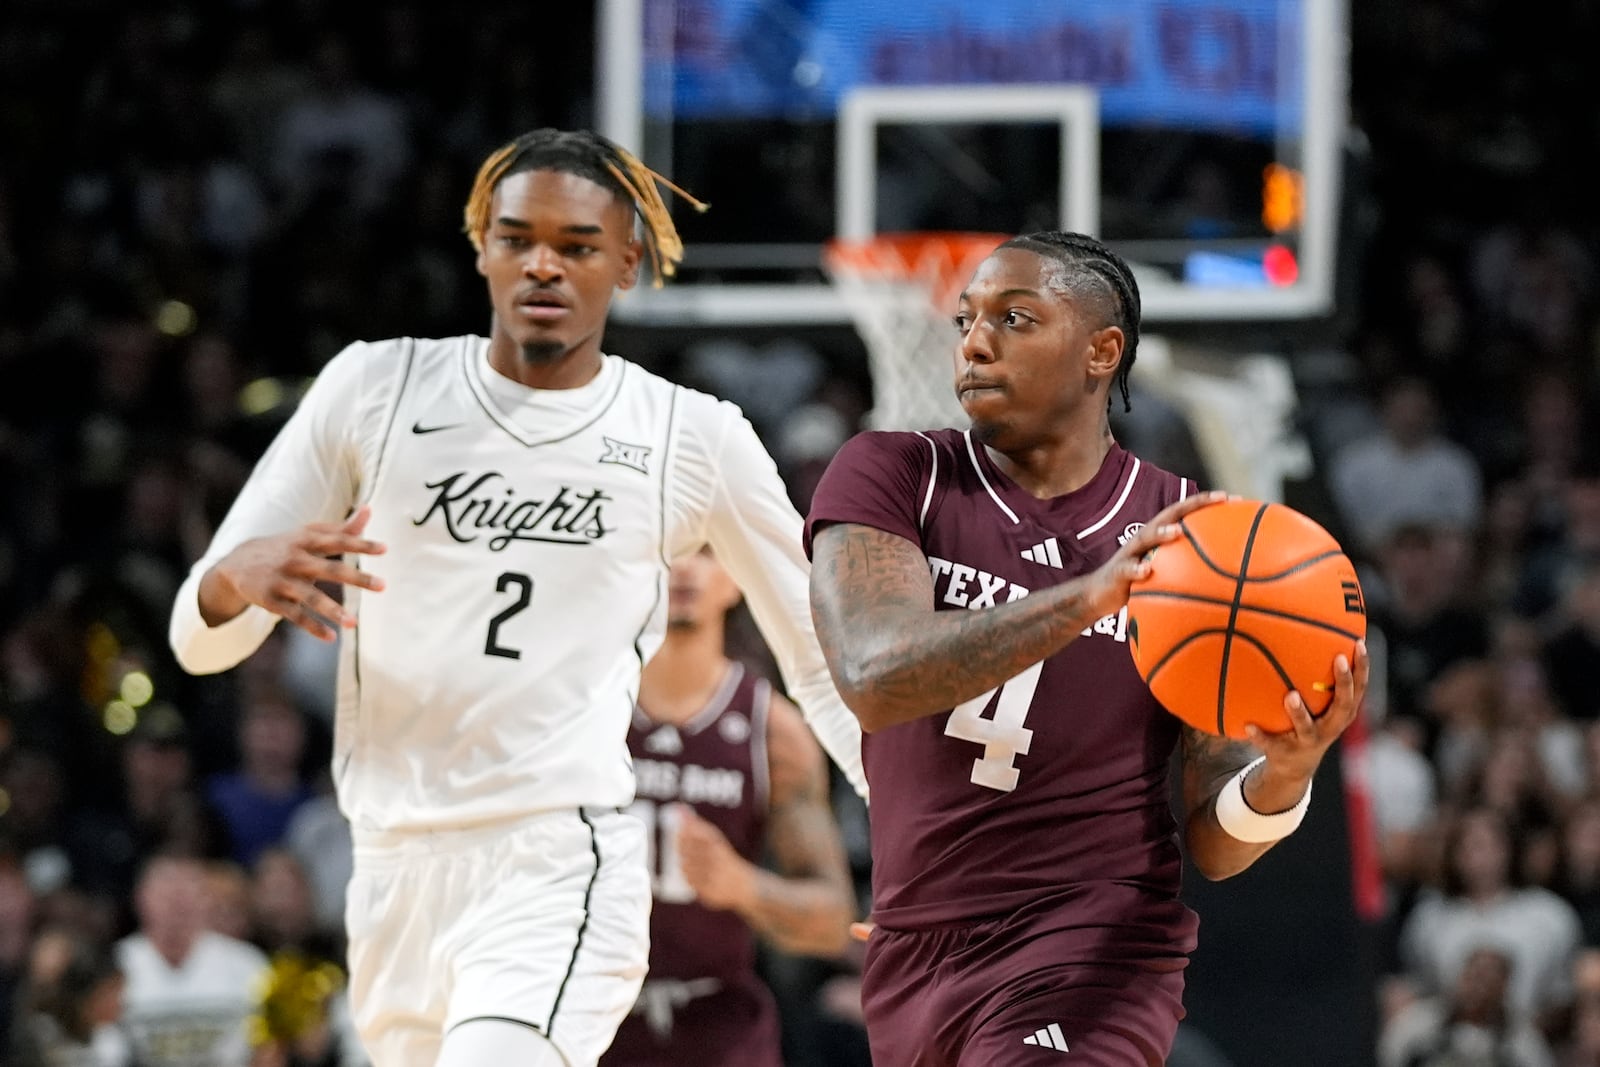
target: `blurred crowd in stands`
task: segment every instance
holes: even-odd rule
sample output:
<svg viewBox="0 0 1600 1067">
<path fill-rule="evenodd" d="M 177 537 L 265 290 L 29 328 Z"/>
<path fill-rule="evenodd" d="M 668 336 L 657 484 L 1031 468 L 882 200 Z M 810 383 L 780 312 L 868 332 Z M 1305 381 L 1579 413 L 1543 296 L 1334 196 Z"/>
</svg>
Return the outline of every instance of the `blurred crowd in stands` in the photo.
<svg viewBox="0 0 1600 1067">
<path fill-rule="evenodd" d="M 320 1 L 10 0 L 0 11 L 0 879 L 0 1064 L 127 1064 L 130 1033 L 142 1065 L 186 1064 L 204 1034 L 163 1032 L 172 1005 L 142 1000 L 146 958 L 212 954 L 217 977 L 194 996 L 211 1022 L 253 1010 L 263 972 L 282 978 L 297 960 L 337 960 L 349 837 L 327 789 L 332 662 L 327 648 L 283 633 L 241 669 L 212 679 L 183 677 L 165 649 L 166 614 L 179 581 L 308 376 L 351 339 L 482 332 L 487 310 L 460 229 L 460 206 L 478 160 L 508 135 L 536 126 L 590 124 L 594 5 L 485 0 L 464 5 Z M 1600 436 L 1596 425 L 1600 220 L 1584 165 L 1600 136 L 1596 69 L 1576 43 L 1596 39 L 1600 4 L 1367 0 L 1353 5 L 1353 121 L 1370 148 L 1372 196 L 1354 207 L 1368 235 L 1352 335 L 1335 338 L 1359 369 L 1345 395 L 1308 399 L 1308 428 L 1331 505 L 1324 519 L 1362 561 L 1378 659 L 1366 760 L 1387 893 L 1380 944 L 1381 1067 L 1600 1067 Z M 669 370 L 745 403 L 804 507 L 812 479 L 868 405 L 863 391 L 803 343 L 749 344 L 685 335 Z M 259 1063 L 359 1063 L 333 997 L 325 1018 L 257 1054 Z M 822 965 L 773 964 L 793 1017 L 846 1013 Z M 866 869 L 860 811 L 841 808 L 857 868 Z M 792 1067 L 821 1061 L 796 1038 Z"/>
<path fill-rule="evenodd" d="M 1376 223 L 1362 270 L 1361 329 L 1346 342 L 1359 361 L 1363 398 L 1321 425 L 1317 451 L 1347 544 L 1361 554 L 1383 683 L 1373 694 L 1367 767 L 1388 897 L 1381 935 L 1381 1067 L 1442 1067 L 1446 1064 L 1600 1065 L 1600 427 L 1597 422 L 1600 214 L 1573 163 L 1594 149 L 1600 126 L 1564 104 L 1594 97 L 1597 73 L 1557 38 L 1590 39 L 1600 24 L 1600 7 L 1587 3 L 1480 3 L 1355 4 L 1352 85 L 1355 125 L 1370 139 Z"/>
</svg>

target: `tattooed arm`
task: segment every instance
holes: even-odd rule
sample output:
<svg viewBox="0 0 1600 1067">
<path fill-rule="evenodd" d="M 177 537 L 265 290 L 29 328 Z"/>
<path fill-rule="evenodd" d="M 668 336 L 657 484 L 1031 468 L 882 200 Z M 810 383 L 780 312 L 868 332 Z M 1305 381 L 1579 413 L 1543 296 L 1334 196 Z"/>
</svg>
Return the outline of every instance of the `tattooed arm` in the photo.
<svg viewBox="0 0 1600 1067">
<path fill-rule="evenodd" d="M 1163 511 L 1095 572 L 1006 604 L 976 610 L 935 612 L 931 571 L 921 548 L 900 536 L 852 522 L 827 526 L 814 536 L 811 600 L 817 635 L 840 694 L 867 731 L 945 711 L 996 687 L 1070 643 L 1088 625 L 1126 604 L 1130 584 L 1148 569 L 1141 557 L 1159 544 L 1178 536 L 1176 521 L 1197 508 L 1226 498 L 1224 493 L 1198 494 Z"/>
<path fill-rule="evenodd" d="M 1303 798 L 1327 750 L 1357 716 L 1365 691 L 1370 666 L 1364 642 L 1358 644 L 1353 665 L 1342 654 L 1334 660 L 1335 690 L 1333 702 L 1322 716 L 1313 719 L 1298 693 L 1290 693 L 1284 702 L 1293 728 L 1282 733 L 1266 734 L 1251 725 L 1249 743 L 1231 740 L 1184 727 L 1182 739 L 1182 775 L 1186 812 L 1185 833 L 1188 851 L 1201 873 L 1215 881 L 1244 871 L 1276 843 L 1249 843 L 1231 836 L 1216 818 L 1217 798 L 1230 779 L 1260 754 L 1267 760 L 1252 770 L 1242 786 L 1245 802 L 1251 810 L 1266 815 L 1289 811 Z"/>
<path fill-rule="evenodd" d="M 838 956 L 848 945 L 848 930 L 856 903 L 843 845 L 829 804 L 827 769 L 822 753 L 797 709 L 786 699 L 773 695 L 768 722 L 768 757 L 770 785 L 767 843 L 778 871 L 769 871 L 744 861 L 710 823 L 686 818 L 681 844 L 684 873 L 704 905 L 736 911 L 755 931 L 785 952 L 826 957 Z"/>
</svg>

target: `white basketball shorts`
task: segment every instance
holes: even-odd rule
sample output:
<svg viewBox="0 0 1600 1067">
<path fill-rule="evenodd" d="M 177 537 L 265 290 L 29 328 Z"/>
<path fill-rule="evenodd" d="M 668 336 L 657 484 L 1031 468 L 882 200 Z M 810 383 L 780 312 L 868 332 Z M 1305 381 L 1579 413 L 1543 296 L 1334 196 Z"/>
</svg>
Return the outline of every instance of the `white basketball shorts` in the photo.
<svg viewBox="0 0 1600 1067">
<path fill-rule="evenodd" d="M 609 808 L 545 812 L 511 825 L 427 833 L 355 833 L 355 864 L 345 909 L 349 937 L 350 999 L 355 1023 L 375 1067 L 433 1067 L 445 1032 L 471 1019 L 497 1019 L 527 1026 L 548 1038 L 571 1067 L 594 1065 L 637 998 L 647 965 L 650 898 L 644 827 L 635 817 Z"/>
</svg>

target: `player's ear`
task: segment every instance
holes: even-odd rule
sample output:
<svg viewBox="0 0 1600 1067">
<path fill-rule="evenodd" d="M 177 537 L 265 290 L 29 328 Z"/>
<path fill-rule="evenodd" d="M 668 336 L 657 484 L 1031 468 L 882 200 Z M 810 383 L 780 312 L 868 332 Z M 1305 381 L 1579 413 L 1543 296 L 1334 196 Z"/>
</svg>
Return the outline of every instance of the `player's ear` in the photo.
<svg viewBox="0 0 1600 1067">
<path fill-rule="evenodd" d="M 627 290 L 633 288 L 637 284 L 640 264 L 643 252 L 643 244 L 636 236 L 628 242 L 623 252 L 623 270 L 618 285 L 618 289 Z"/>
<path fill-rule="evenodd" d="M 1115 374 L 1121 362 L 1125 340 L 1125 336 L 1121 328 L 1113 325 L 1102 328 L 1090 336 L 1091 349 L 1088 368 L 1090 376 L 1094 378 L 1109 378 Z"/>
<path fill-rule="evenodd" d="M 487 255 L 486 234 L 479 241 L 477 253 L 475 257 L 475 267 L 480 276 L 487 277 Z"/>
</svg>

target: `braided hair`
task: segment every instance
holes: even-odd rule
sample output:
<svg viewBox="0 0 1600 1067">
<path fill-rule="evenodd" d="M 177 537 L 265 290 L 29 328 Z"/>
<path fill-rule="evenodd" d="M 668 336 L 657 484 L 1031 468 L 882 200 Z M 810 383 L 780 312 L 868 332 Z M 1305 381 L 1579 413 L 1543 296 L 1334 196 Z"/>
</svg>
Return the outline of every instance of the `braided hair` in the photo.
<svg viewBox="0 0 1600 1067">
<path fill-rule="evenodd" d="M 1131 411 L 1128 380 L 1137 352 L 1141 314 L 1140 294 L 1134 275 L 1125 261 L 1096 238 L 1079 233 L 1058 231 L 1041 231 L 1014 237 L 999 247 L 1023 249 L 1053 260 L 1063 268 L 1062 281 L 1071 299 L 1092 301 L 1109 324 L 1119 326 L 1125 337 L 1123 352 L 1116 376 L 1126 411 Z"/>
<path fill-rule="evenodd" d="M 592 181 L 631 203 L 644 225 L 645 243 L 652 263 L 655 287 L 662 286 L 664 278 L 673 276 L 685 250 L 658 186 L 665 186 L 700 212 L 709 207 L 648 167 L 630 152 L 601 135 L 585 130 L 571 131 L 543 128 L 528 132 L 492 152 L 479 168 L 465 207 L 465 232 L 476 250 L 481 252 L 489 224 L 493 192 L 507 176 L 527 171 L 548 170 L 574 175 Z"/>
</svg>

